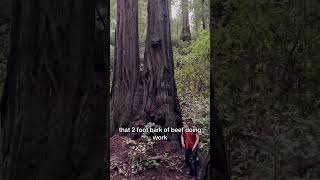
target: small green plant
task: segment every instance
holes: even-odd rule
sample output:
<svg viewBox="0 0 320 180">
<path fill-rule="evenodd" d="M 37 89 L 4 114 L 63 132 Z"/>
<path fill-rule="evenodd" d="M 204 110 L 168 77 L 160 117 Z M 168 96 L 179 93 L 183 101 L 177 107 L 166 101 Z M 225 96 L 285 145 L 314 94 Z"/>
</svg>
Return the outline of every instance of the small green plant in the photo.
<svg viewBox="0 0 320 180">
<path fill-rule="evenodd" d="M 199 32 L 196 40 L 195 40 L 189 45 L 185 47 L 178 48 L 174 50 L 175 70 L 175 77 L 177 84 L 178 90 L 178 94 L 181 94 L 183 96 L 187 94 L 202 94 L 208 97 L 210 89 L 209 85 L 210 73 L 209 53 L 210 47 L 210 42 L 209 33 L 206 29 Z"/>
<path fill-rule="evenodd" d="M 149 168 L 154 168 L 160 165 L 159 164 L 156 160 L 150 158 L 150 153 L 149 153 L 153 148 L 154 142 L 151 137 L 146 134 L 148 133 L 144 133 L 141 137 L 139 142 L 138 142 L 131 140 L 127 140 L 126 144 L 130 144 L 132 145 L 130 148 L 129 154 L 131 163 L 131 169 L 133 174 L 138 174 Z M 148 123 L 145 128 L 150 127 L 154 127 L 158 126 L 153 123 Z"/>
</svg>

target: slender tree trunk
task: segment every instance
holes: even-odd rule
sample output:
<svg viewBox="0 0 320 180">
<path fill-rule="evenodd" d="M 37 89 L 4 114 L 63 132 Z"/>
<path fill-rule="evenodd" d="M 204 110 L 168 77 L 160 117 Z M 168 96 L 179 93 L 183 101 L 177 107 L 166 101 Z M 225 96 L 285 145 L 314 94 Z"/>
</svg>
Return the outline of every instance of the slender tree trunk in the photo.
<svg viewBox="0 0 320 180">
<path fill-rule="evenodd" d="M 206 25 L 206 21 L 204 17 L 202 17 L 202 27 L 203 29 L 207 29 Z"/>
<path fill-rule="evenodd" d="M 193 21 L 194 25 L 194 28 L 195 32 L 198 32 L 200 24 L 199 21 L 200 21 L 199 19 L 201 18 L 198 18 L 202 15 L 199 15 L 203 13 L 199 10 L 201 10 L 198 5 L 198 0 L 193 0 L 192 3 L 194 15 Z"/>
<path fill-rule="evenodd" d="M 181 10 L 182 16 L 182 30 L 181 32 L 180 39 L 184 41 L 190 41 L 191 39 L 190 27 L 189 20 L 189 15 L 188 0 L 181 0 L 181 8 L 182 12 Z"/>
<path fill-rule="evenodd" d="M 138 31 L 138 1 L 134 0 L 117 0 L 117 19 L 116 42 L 116 55 L 113 80 L 111 96 L 111 111 L 112 115 L 111 122 L 111 129 L 114 133 L 117 127 L 129 127 L 136 120 L 138 112 L 138 108 L 134 102 L 136 98 L 137 93 L 139 68 L 139 47 L 138 40 L 139 36 Z"/>
<path fill-rule="evenodd" d="M 201 7 L 202 11 L 201 15 L 202 27 L 203 29 L 207 29 L 207 27 L 206 22 L 207 24 L 206 20 L 204 12 L 205 12 L 205 8 L 207 8 L 205 5 L 205 0 L 202 0 L 201 3 Z"/>
<path fill-rule="evenodd" d="M 104 156 L 105 144 L 105 122 L 107 101 L 105 83 L 107 82 L 105 74 L 106 70 L 101 50 L 94 48 L 101 43 L 95 41 L 95 2 L 90 0 L 68 1 L 54 1 L 48 0 L 34 1 L 14 0 L 10 56 L 8 63 L 8 72 L 1 104 L 0 135 L 0 180 L 32 180 L 37 179 L 44 180 L 90 180 L 94 179 L 105 180 Z"/>
<path fill-rule="evenodd" d="M 206 20 L 204 16 L 203 14 L 201 20 L 202 18 L 202 29 L 207 29 Z"/>
<path fill-rule="evenodd" d="M 168 0 L 169 16 L 170 18 L 170 22 L 171 24 L 172 12 L 172 1 L 174 0 Z"/>
<path fill-rule="evenodd" d="M 174 70 L 172 46 L 171 41 L 170 22 L 168 10 L 168 0 L 148 0 L 148 25 L 144 65 L 144 80 L 145 78 L 144 86 L 143 103 L 142 108 L 145 115 L 151 107 L 156 107 L 156 113 L 155 122 L 160 125 L 167 127 L 180 127 L 182 126 L 180 105 L 178 99 L 176 86 L 174 78 Z M 173 141 L 177 141 L 179 138 L 173 135 L 169 138 Z"/>
</svg>

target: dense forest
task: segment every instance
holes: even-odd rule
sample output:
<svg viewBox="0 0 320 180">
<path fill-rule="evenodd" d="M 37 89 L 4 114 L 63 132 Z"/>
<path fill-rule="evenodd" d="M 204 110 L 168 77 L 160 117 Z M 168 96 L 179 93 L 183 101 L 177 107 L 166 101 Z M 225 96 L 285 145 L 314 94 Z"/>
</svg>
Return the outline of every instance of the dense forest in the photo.
<svg viewBox="0 0 320 180">
<path fill-rule="evenodd" d="M 209 2 L 197 0 L 191 1 L 184 0 L 166 1 L 157 0 L 153 1 L 147 0 L 132 1 L 112 0 L 110 8 L 110 28 L 111 86 L 111 117 L 110 121 L 111 131 L 111 179 L 132 178 L 144 179 L 148 176 L 162 180 L 168 173 L 172 173 L 172 177 L 182 179 L 187 178 L 183 162 L 184 153 L 179 144 L 181 134 L 169 133 L 170 143 L 152 140 L 148 133 L 138 134 L 127 134 L 119 133 L 118 128 L 123 127 L 148 126 L 155 127 L 167 127 L 182 128 L 185 118 L 192 118 L 196 126 L 202 129 L 200 145 L 199 162 L 201 168 L 208 164 L 207 159 L 209 151 L 209 134 L 210 114 L 209 110 L 210 84 L 209 50 L 210 45 L 209 30 Z M 123 147 L 118 144 L 125 144 Z"/>
<path fill-rule="evenodd" d="M 232 179 L 293 179 L 297 180 L 308 179 L 320 179 L 319 129 L 320 125 L 319 117 L 320 99 L 320 61 L 319 57 L 320 25 L 319 1 L 315 0 L 306 1 L 302 0 L 276 1 L 228 0 L 226 1 L 213 1 L 211 5 L 211 33 L 212 69 L 211 74 L 214 80 L 216 93 L 215 95 L 218 114 L 223 123 L 227 155 Z"/>
</svg>

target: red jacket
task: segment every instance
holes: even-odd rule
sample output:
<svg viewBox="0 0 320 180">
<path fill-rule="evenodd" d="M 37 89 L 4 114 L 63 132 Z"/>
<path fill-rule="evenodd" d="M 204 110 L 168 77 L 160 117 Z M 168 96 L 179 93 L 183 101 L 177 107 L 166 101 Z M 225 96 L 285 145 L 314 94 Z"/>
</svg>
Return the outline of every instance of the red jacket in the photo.
<svg viewBox="0 0 320 180">
<path fill-rule="evenodd" d="M 183 128 L 182 134 L 184 138 L 185 148 L 186 149 L 192 149 L 196 141 L 196 134 L 198 133 L 194 132 L 185 132 L 185 128 Z"/>
</svg>

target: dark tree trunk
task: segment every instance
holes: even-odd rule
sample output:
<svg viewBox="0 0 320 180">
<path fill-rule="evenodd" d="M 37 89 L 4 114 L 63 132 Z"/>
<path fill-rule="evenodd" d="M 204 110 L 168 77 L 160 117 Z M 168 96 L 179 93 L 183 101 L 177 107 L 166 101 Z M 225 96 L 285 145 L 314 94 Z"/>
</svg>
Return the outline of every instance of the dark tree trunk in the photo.
<svg viewBox="0 0 320 180">
<path fill-rule="evenodd" d="M 190 41 L 191 39 L 190 27 L 189 20 L 189 15 L 188 0 L 181 0 L 181 6 L 182 12 L 181 10 L 182 15 L 181 13 L 182 19 L 182 29 L 180 37 L 181 40 L 186 41 Z"/>
<path fill-rule="evenodd" d="M 208 159 L 210 159 L 205 166 L 206 167 L 202 173 L 203 179 L 222 180 L 230 180 L 230 173 L 225 149 L 223 131 L 222 123 L 219 118 L 215 100 L 216 100 L 214 77 L 215 72 L 213 70 L 214 65 L 210 65 L 210 85 L 211 89 L 210 100 L 210 120 L 211 118 L 210 127 L 210 143 Z M 221 16 L 220 15 L 221 7 L 223 7 L 220 2 L 210 3 L 211 14 L 210 19 L 211 37 L 213 37 L 214 30 L 216 30 L 217 26 L 214 27 L 215 24 L 220 21 Z M 213 49 L 211 49 L 210 54 L 211 64 L 218 61 L 219 55 L 215 54 Z M 215 40 L 211 38 L 211 48 Z"/>
<path fill-rule="evenodd" d="M 207 29 L 206 22 L 206 21 L 203 15 L 202 16 L 202 27 L 203 29 Z"/>
<path fill-rule="evenodd" d="M 8 72 L 1 104 L 0 135 L 0 180 L 32 180 L 37 179 L 44 180 L 90 180 L 94 179 L 105 180 L 105 166 L 103 157 L 105 148 L 105 125 L 107 101 L 105 83 L 107 82 L 105 64 L 101 50 L 94 48 L 102 42 L 95 42 L 95 2 L 90 0 L 68 1 L 56 1 L 48 0 L 34 1 L 14 0 L 13 17 L 11 39 L 11 51 L 8 63 Z"/>
<path fill-rule="evenodd" d="M 134 103 L 136 98 L 138 86 L 139 63 L 138 24 L 138 1 L 134 0 L 117 0 L 117 19 L 116 42 L 116 52 L 113 81 L 112 87 L 111 98 L 111 111 L 112 115 L 111 122 L 111 129 L 114 133 L 117 127 L 126 127 L 131 126 L 134 121 L 138 118 L 137 115 L 138 107 L 136 103 Z"/>
<path fill-rule="evenodd" d="M 206 180 L 210 179 L 211 180 L 230 180 L 230 176 L 227 158 L 224 143 L 223 131 L 222 124 L 219 118 L 214 99 L 215 93 L 214 85 L 212 79 L 211 82 L 211 91 L 212 93 L 210 99 L 211 106 L 210 109 L 210 117 L 211 115 L 210 130 L 211 130 L 210 135 L 211 142 L 210 145 L 209 153 L 205 159 L 207 160 L 204 163 L 201 175 L 201 179 Z"/>
<path fill-rule="evenodd" d="M 202 29 L 207 29 L 206 20 L 203 14 L 202 16 Z"/>
<path fill-rule="evenodd" d="M 172 0 L 168 0 L 169 16 L 170 18 L 170 24 L 171 22 L 172 18 L 171 20 L 172 12 Z"/>
<path fill-rule="evenodd" d="M 148 27 L 146 41 L 144 67 L 144 80 L 145 78 L 144 86 L 143 103 L 142 108 L 144 115 L 151 109 L 156 109 L 155 116 L 155 122 L 160 125 L 167 127 L 180 127 L 182 126 L 180 105 L 178 99 L 176 86 L 174 78 L 174 71 L 173 56 L 171 40 L 170 20 L 168 10 L 168 0 L 148 0 Z M 176 136 L 172 135 L 171 140 L 174 141 L 179 140 L 178 135 Z"/>
<path fill-rule="evenodd" d="M 213 82 L 211 82 L 212 93 L 211 102 L 211 119 L 213 120 L 210 124 L 211 133 L 213 140 L 211 144 L 210 142 L 210 150 L 209 150 L 212 157 L 210 162 L 209 163 L 209 168 L 211 165 L 211 169 L 210 176 L 218 180 L 229 180 L 230 178 L 227 158 L 224 144 L 224 139 L 223 132 L 222 123 L 218 116 L 218 112 L 216 108 L 215 95 L 215 87 Z"/>
<path fill-rule="evenodd" d="M 202 10 L 201 15 L 202 27 L 203 29 L 207 29 L 206 20 L 204 13 L 206 11 L 203 9 L 207 8 L 205 5 L 205 0 L 202 0 L 201 3 L 201 8 Z"/>
<path fill-rule="evenodd" d="M 109 46 L 110 38 L 110 25 L 108 17 L 110 16 L 109 6 L 109 2 L 104 0 L 96 0 L 96 53 L 95 57 L 100 63 L 97 64 L 96 68 L 101 68 L 101 73 L 106 72 L 106 77 L 109 78 L 110 76 L 110 60 L 109 56 L 110 52 Z M 106 79 L 105 92 L 107 95 L 106 103 L 105 107 L 106 111 L 105 115 L 106 117 L 106 137 L 104 142 L 105 146 L 104 162 L 105 162 L 106 171 L 105 172 L 107 178 L 110 174 L 110 168 L 106 168 L 110 166 L 110 138 L 110 103 L 110 79 Z"/>
</svg>

